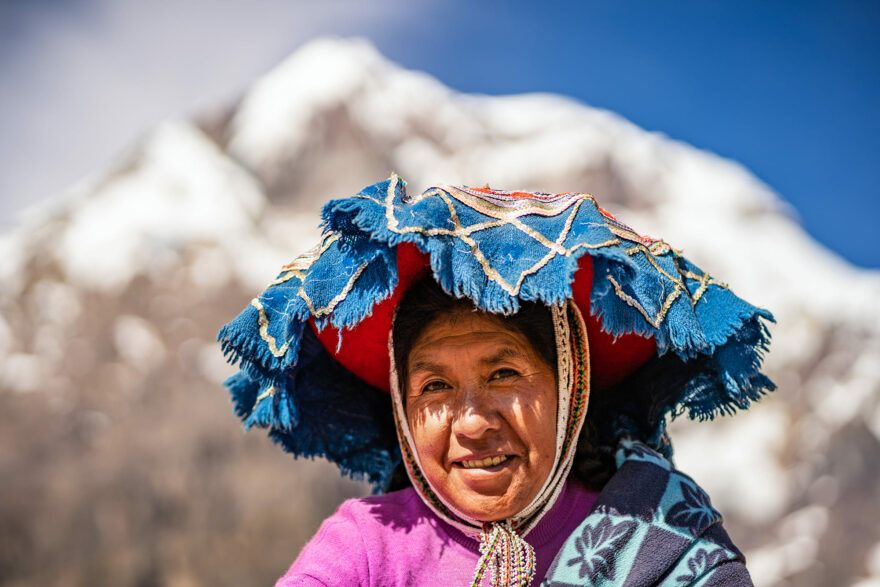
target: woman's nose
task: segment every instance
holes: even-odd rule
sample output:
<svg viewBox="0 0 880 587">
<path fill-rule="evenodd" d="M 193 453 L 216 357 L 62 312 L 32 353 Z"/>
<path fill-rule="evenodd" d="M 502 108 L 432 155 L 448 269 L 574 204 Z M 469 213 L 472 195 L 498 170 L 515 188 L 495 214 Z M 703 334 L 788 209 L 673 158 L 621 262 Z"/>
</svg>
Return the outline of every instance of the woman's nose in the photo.
<svg viewBox="0 0 880 587">
<path fill-rule="evenodd" d="M 456 408 L 453 413 L 452 432 L 458 436 L 475 439 L 483 436 L 487 433 L 500 428 L 500 416 L 488 393 L 477 385 L 461 390 Z"/>
</svg>

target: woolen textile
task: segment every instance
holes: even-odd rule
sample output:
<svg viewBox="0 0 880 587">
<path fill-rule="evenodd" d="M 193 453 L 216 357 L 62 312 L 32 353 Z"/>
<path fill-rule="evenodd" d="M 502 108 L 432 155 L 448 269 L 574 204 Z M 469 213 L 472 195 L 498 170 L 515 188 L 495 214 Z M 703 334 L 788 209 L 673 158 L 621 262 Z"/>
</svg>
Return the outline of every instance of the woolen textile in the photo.
<svg viewBox="0 0 880 587">
<path fill-rule="evenodd" d="M 480 555 L 477 541 L 469 538 L 437 517 L 411 487 L 393 493 L 345 501 L 333 516 L 324 522 L 316 535 L 304 548 L 288 572 L 276 583 L 276 587 L 308 585 L 468 585 L 472 581 L 474 570 Z M 525 539 L 535 550 L 537 558 L 536 583 L 546 574 L 554 558 L 566 540 L 590 512 L 598 494 L 587 489 L 577 481 L 569 479 L 556 503 Z"/>
</svg>

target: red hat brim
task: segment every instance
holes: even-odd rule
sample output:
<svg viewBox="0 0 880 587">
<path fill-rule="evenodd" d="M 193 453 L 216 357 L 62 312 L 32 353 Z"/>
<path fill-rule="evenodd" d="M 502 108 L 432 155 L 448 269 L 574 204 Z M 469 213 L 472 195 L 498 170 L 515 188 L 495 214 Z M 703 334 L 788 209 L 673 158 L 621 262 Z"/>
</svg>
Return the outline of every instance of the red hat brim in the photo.
<svg viewBox="0 0 880 587">
<path fill-rule="evenodd" d="M 341 331 L 329 324 L 319 331 L 313 318 L 309 320 L 309 325 L 328 352 L 348 370 L 369 384 L 385 391 L 390 391 L 389 382 L 390 363 L 388 344 L 394 310 L 405 292 L 412 284 L 430 271 L 429 256 L 407 242 L 397 246 L 398 264 L 398 283 L 392 294 L 374 307 L 371 315 L 352 328 Z M 589 313 L 593 274 L 591 255 L 583 255 L 579 260 L 572 288 L 572 297 L 584 316 L 590 348 L 591 386 L 594 390 L 606 389 L 620 382 L 656 354 L 656 345 L 652 336 L 648 338 L 635 334 L 624 334 L 617 337 L 602 331 L 600 318 Z"/>
</svg>

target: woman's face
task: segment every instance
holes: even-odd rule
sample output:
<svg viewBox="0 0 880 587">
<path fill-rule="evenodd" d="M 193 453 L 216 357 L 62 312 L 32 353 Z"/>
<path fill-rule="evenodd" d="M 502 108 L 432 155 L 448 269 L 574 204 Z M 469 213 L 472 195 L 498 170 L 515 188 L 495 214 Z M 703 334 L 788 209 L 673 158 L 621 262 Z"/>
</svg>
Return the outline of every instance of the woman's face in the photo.
<svg viewBox="0 0 880 587">
<path fill-rule="evenodd" d="M 484 313 L 461 312 L 433 320 L 416 341 L 407 359 L 408 373 L 405 388 L 406 413 L 423 473 L 437 493 L 468 517 L 483 521 L 493 521 L 508 518 L 523 510 L 538 493 L 554 466 L 557 401 L 555 371 L 541 359 L 524 335 L 507 327 L 498 319 Z"/>
</svg>

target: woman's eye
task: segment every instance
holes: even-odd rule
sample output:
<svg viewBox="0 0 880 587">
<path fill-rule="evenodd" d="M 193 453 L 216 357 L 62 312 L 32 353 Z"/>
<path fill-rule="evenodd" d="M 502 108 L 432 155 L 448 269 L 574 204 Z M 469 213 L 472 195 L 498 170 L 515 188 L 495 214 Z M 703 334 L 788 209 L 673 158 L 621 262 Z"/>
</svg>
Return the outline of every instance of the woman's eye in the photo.
<svg viewBox="0 0 880 587">
<path fill-rule="evenodd" d="M 489 380 L 506 379 L 504 378 L 515 377 L 519 375 L 519 374 L 516 370 L 508 368 L 505 368 L 494 371 L 491 376 Z"/>
<path fill-rule="evenodd" d="M 444 389 L 448 387 L 446 383 L 442 381 L 436 380 L 438 381 L 433 381 L 429 382 L 422 387 L 422 392 L 428 392 L 439 391 Z"/>
</svg>

